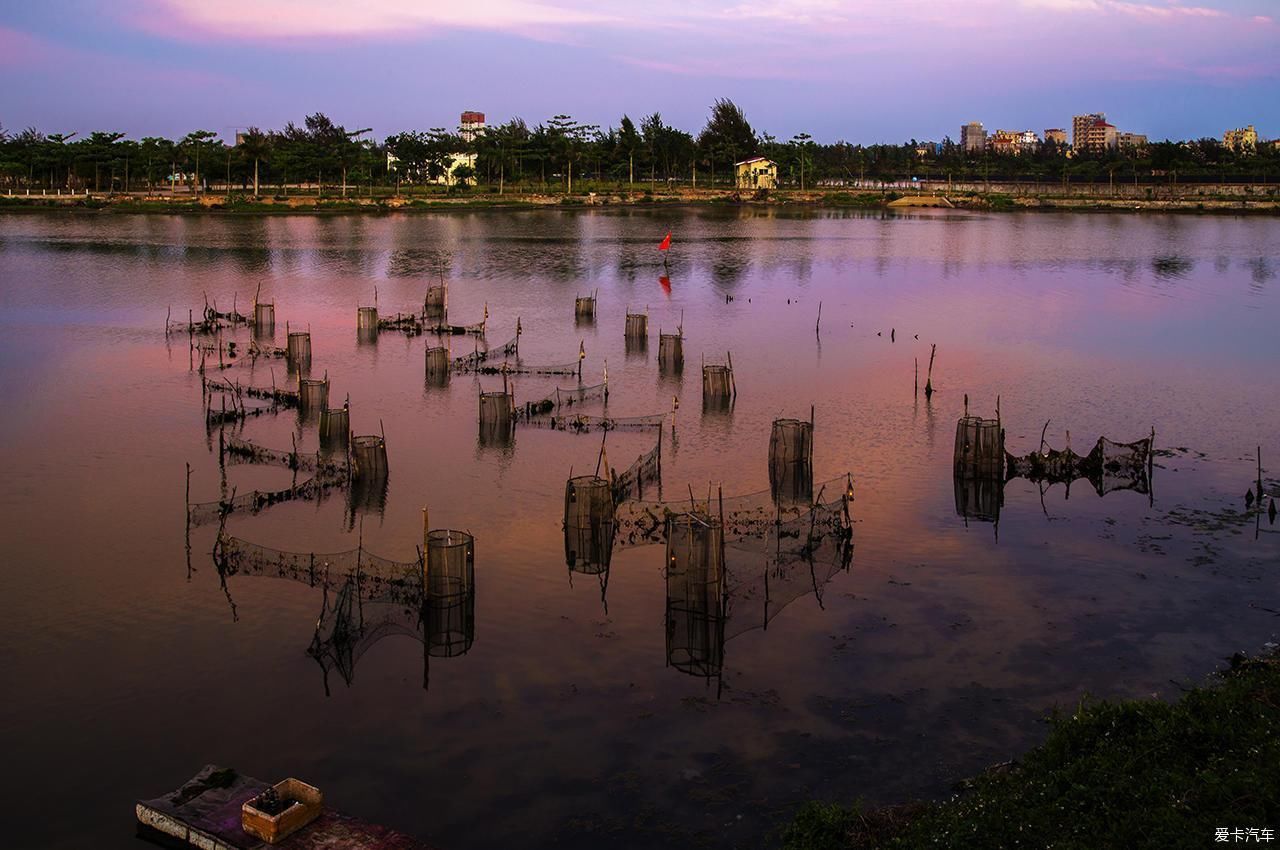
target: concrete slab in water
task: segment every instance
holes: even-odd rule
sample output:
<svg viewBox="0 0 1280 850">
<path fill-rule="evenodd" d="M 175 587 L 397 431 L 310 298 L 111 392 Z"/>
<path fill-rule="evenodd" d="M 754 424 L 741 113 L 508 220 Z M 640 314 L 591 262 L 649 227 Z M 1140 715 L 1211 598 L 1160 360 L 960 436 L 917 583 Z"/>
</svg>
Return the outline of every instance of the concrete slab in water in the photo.
<svg viewBox="0 0 1280 850">
<path fill-rule="evenodd" d="M 241 805 L 262 792 L 270 784 L 214 765 L 208 765 L 176 791 L 137 804 L 136 812 L 143 836 L 171 846 L 188 846 L 209 850 L 256 850 L 270 846 L 293 850 L 429 850 L 429 846 L 401 833 L 328 809 L 313 823 L 276 845 L 267 845 L 241 829 Z"/>
</svg>

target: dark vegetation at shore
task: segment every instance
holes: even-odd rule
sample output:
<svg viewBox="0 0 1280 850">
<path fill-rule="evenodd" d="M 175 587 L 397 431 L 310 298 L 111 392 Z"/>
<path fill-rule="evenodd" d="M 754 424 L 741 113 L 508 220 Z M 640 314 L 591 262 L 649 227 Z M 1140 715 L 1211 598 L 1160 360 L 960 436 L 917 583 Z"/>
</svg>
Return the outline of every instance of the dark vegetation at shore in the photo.
<svg viewBox="0 0 1280 850">
<path fill-rule="evenodd" d="M 893 183 L 914 178 L 962 183 L 1019 181 L 1070 186 L 1089 184 L 1165 187 L 1188 183 L 1276 184 L 1280 179 L 1280 147 L 1267 142 L 1251 153 L 1231 151 L 1216 139 L 1153 142 L 1141 148 L 1068 153 L 1052 141 L 1020 155 L 966 151 L 948 137 L 934 144 L 911 140 L 898 144 L 817 143 L 804 131 L 785 141 L 753 128 L 738 105 L 721 99 L 712 106 L 706 125 L 696 134 L 668 125 L 657 111 L 636 122 L 624 114 L 615 128 L 584 124 L 565 114 L 532 126 L 517 117 L 474 136 L 445 128 L 402 131 L 379 141 L 368 136 L 369 129 L 351 130 L 318 112 L 276 131 L 250 127 L 231 145 L 209 130 L 195 130 L 178 140 L 159 137 L 130 138 L 116 129 L 83 135 L 0 128 L 0 189 L 10 192 L 129 192 L 299 194 L 373 197 L 408 188 L 453 193 L 482 188 L 495 193 L 608 192 L 686 188 L 733 188 L 733 162 L 758 155 L 777 161 L 782 186 L 797 189 Z M 435 184 L 446 178 L 455 184 L 447 188 Z"/>
<path fill-rule="evenodd" d="M 862 850 L 866 848 L 1073 848 L 1202 847 L 1214 845 L 1216 829 L 1271 829 L 1280 836 L 1280 653 L 1276 650 L 1255 659 L 1239 655 L 1207 685 L 1189 690 L 1175 702 L 1146 699 L 1119 702 L 1085 701 L 1072 713 L 1055 713 L 1047 740 L 1017 763 L 1004 764 L 962 784 L 948 800 L 882 808 L 814 802 L 804 805 L 780 836 L 786 850 Z"/>
</svg>

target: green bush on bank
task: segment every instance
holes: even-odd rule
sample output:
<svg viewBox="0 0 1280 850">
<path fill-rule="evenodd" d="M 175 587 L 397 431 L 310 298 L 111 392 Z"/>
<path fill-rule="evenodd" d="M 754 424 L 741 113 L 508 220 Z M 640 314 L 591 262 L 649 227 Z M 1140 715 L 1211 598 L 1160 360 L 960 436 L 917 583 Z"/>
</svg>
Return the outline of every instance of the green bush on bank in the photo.
<svg viewBox="0 0 1280 850">
<path fill-rule="evenodd" d="M 1049 738 L 1014 768 L 984 773 L 947 801 L 867 813 L 859 807 L 809 802 L 781 834 L 786 850 L 850 850 L 854 848 L 1064 848 L 1075 849 L 1210 846 L 1219 828 L 1271 828 L 1280 839 L 1280 654 L 1255 659 L 1240 657 L 1209 686 L 1192 689 L 1173 704 L 1157 700 L 1087 701 L 1071 714 L 1054 714 Z"/>
</svg>

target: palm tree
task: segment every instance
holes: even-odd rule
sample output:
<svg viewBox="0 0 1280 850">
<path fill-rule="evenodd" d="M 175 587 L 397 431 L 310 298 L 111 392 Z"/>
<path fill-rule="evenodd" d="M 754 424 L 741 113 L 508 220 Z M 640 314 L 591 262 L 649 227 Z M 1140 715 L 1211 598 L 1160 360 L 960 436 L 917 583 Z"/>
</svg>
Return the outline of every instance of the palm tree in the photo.
<svg viewBox="0 0 1280 850">
<path fill-rule="evenodd" d="M 255 126 L 247 129 L 243 134 L 238 145 L 239 153 L 246 161 L 252 159 L 254 168 L 253 175 L 253 193 L 255 198 L 259 197 L 259 173 L 260 161 L 268 157 L 272 148 L 272 138 Z"/>
<path fill-rule="evenodd" d="M 205 130 L 198 130 L 190 133 L 182 140 L 181 146 L 194 148 L 195 156 L 195 193 L 199 196 L 200 188 L 200 152 L 203 145 L 216 137 L 216 132 Z"/>
</svg>

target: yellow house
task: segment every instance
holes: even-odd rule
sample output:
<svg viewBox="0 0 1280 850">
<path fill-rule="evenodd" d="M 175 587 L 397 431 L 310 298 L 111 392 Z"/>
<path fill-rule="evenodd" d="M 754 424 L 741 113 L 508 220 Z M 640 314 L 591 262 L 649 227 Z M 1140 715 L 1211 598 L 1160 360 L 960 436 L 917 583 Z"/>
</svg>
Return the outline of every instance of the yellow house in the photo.
<svg viewBox="0 0 1280 850">
<path fill-rule="evenodd" d="M 740 189 L 777 189 L 777 166 L 775 162 L 762 157 L 754 157 L 743 161 L 735 163 L 736 181 L 736 187 Z"/>
</svg>

